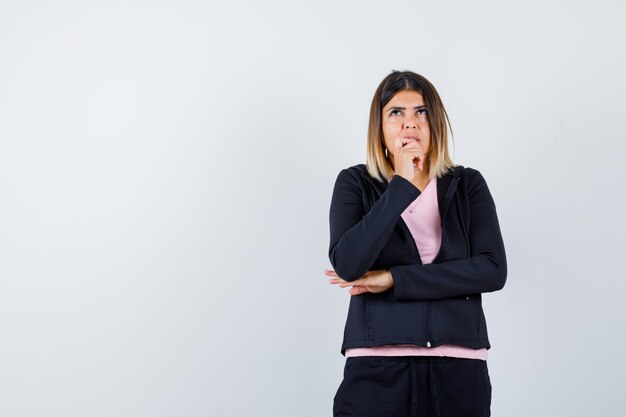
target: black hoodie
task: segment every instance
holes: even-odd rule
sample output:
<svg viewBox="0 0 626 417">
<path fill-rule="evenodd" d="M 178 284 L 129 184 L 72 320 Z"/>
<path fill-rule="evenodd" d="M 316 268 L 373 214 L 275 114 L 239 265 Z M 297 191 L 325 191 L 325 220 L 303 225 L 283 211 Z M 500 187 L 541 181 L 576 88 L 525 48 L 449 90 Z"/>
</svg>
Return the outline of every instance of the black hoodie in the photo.
<svg viewBox="0 0 626 417">
<path fill-rule="evenodd" d="M 346 348 L 369 347 L 390 344 L 412 344 L 431 347 L 447 344 L 476 348 L 490 348 L 480 294 L 503 289 L 507 274 L 506 256 L 494 202 L 484 178 L 478 170 L 456 166 L 437 180 L 437 195 L 442 227 L 440 250 L 430 264 L 422 264 L 415 242 L 401 214 L 422 192 L 404 177 L 395 174 L 390 181 L 381 182 L 369 176 L 364 163 L 340 170 L 335 183 L 329 214 L 330 232 L 329 259 L 339 277 L 347 281 L 357 280 L 370 270 L 389 269 L 395 285 L 382 293 L 367 293 L 351 296 L 341 351 L 344 356 Z"/>
</svg>

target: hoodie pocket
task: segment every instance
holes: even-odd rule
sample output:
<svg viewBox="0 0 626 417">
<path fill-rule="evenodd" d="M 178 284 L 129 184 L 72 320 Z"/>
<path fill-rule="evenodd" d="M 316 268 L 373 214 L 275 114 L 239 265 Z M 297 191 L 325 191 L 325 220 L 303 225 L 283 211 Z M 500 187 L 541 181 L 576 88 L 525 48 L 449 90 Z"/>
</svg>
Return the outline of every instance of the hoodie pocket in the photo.
<svg viewBox="0 0 626 417">
<path fill-rule="evenodd" d="M 473 295 L 466 296 L 431 301 L 432 338 L 436 341 L 453 341 L 458 340 L 479 341 L 480 313 L 480 301 Z"/>
<path fill-rule="evenodd" d="M 367 319 L 368 335 L 368 339 L 388 340 L 394 342 L 414 343 L 422 345 L 425 345 L 427 339 L 425 302 L 419 301 L 398 301 L 393 298 L 392 290 L 377 294 L 368 293 Z"/>
</svg>

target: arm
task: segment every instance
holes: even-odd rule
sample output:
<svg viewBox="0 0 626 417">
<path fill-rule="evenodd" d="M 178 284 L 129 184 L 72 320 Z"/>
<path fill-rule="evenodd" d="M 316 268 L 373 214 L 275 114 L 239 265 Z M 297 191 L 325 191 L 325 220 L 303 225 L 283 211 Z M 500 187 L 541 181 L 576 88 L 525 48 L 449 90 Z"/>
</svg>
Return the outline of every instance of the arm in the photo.
<svg viewBox="0 0 626 417">
<path fill-rule="evenodd" d="M 330 236 L 329 257 L 330 261 L 338 275 L 345 281 L 352 281 L 364 275 L 371 267 L 389 238 L 400 216 L 409 204 L 421 194 L 420 190 L 405 178 L 395 174 L 390 181 L 388 187 L 367 213 L 364 213 L 362 191 L 354 172 L 344 168 L 338 175 L 334 188 L 331 202 L 329 219 L 330 223 Z"/>
<path fill-rule="evenodd" d="M 469 235 L 471 254 L 469 258 L 443 262 L 435 264 L 414 264 L 389 267 L 394 283 L 394 299 L 399 300 L 423 300 L 447 298 L 469 294 L 490 292 L 502 289 L 506 281 L 507 271 L 506 254 L 497 216 L 495 205 L 485 180 L 478 170 L 466 173 L 467 186 L 470 210 Z"/>
</svg>

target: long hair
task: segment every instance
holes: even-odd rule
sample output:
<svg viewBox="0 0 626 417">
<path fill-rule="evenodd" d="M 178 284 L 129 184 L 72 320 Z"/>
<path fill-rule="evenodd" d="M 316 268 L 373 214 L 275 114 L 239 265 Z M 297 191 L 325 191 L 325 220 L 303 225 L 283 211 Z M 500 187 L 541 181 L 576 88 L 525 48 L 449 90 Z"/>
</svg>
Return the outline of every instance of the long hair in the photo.
<svg viewBox="0 0 626 417">
<path fill-rule="evenodd" d="M 398 91 L 409 90 L 415 91 L 421 94 L 427 108 L 427 114 L 430 132 L 430 145 L 424 166 L 428 168 L 428 178 L 440 177 L 446 173 L 449 169 L 455 166 L 449 154 L 448 145 L 448 127 L 454 141 L 452 130 L 447 114 L 439 95 L 434 86 L 423 76 L 410 71 L 400 71 L 394 70 L 385 77 L 379 85 L 373 97 L 371 104 L 367 140 L 367 148 L 366 165 L 369 175 L 382 182 L 389 181 L 393 176 L 395 171 L 389 156 L 385 154 L 385 146 L 382 128 L 382 110 Z"/>
</svg>

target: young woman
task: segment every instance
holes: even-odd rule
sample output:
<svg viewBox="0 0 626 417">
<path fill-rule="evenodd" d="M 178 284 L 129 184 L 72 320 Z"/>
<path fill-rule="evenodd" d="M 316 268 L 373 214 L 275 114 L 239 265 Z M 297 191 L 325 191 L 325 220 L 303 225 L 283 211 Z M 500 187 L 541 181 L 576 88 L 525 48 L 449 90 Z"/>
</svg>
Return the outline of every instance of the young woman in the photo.
<svg viewBox="0 0 626 417">
<path fill-rule="evenodd" d="M 333 415 L 366 417 L 403 416 L 477 417 L 490 415 L 491 385 L 486 362 L 490 346 L 480 294 L 503 289 L 507 274 L 506 256 L 495 205 L 486 182 L 478 170 L 453 164 L 448 151 L 448 117 L 437 91 L 424 76 L 408 71 L 393 71 L 378 86 L 371 104 L 367 144 L 367 162 L 341 170 L 336 179 L 330 207 L 330 235 L 329 258 L 335 270 L 325 270 L 331 284 L 348 288 L 351 295 L 341 352 L 346 357 L 343 378 L 334 398 Z"/>
</svg>

